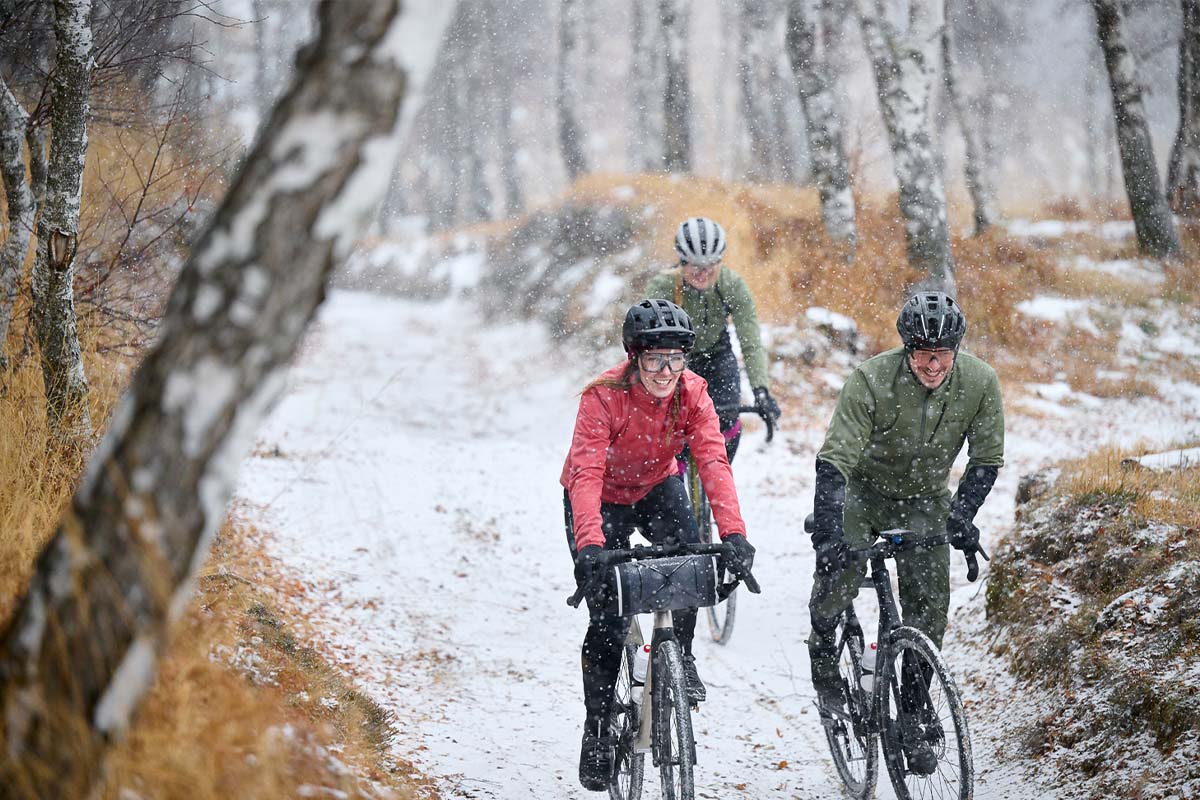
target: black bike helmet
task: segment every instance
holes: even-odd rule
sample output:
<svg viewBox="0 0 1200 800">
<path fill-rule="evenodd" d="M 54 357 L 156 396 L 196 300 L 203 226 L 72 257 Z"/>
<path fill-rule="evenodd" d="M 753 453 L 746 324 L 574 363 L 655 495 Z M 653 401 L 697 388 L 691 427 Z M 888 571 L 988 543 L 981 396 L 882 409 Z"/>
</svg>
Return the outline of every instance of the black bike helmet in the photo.
<svg viewBox="0 0 1200 800">
<path fill-rule="evenodd" d="M 627 311 L 622 330 L 623 345 L 627 353 L 633 354 L 647 349 L 658 348 L 679 348 L 687 352 L 693 347 L 696 337 L 690 317 L 684 310 L 672 302 L 662 299 L 648 299 L 635 304 Z"/>
<path fill-rule="evenodd" d="M 966 330 L 965 318 L 957 302 L 945 292 L 935 291 L 927 291 L 914 294 L 904 303 L 897 320 L 896 326 L 904 346 L 907 350 L 958 349 Z"/>
</svg>

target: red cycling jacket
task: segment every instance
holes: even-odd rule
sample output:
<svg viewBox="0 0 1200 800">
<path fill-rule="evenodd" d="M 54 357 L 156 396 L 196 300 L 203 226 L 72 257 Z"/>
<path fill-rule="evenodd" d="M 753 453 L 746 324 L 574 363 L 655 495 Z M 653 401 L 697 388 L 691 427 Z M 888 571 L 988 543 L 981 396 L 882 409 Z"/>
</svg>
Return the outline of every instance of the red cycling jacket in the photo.
<svg viewBox="0 0 1200 800">
<path fill-rule="evenodd" d="M 672 398 L 654 398 L 638 380 L 629 388 L 594 386 L 582 393 L 572 443 L 559 481 L 567 490 L 573 512 L 577 550 L 592 544 L 605 545 L 600 509 L 601 502 L 630 505 L 645 497 L 653 487 L 677 472 L 676 457 L 687 443 L 694 457 L 721 537 L 746 532 L 717 416 L 704 379 L 687 369 L 681 375 L 677 390 L 681 399 L 679 413 L 671 426 Z M 603 373 L 599 380 L 620 380 L 626 365 L 622 364 Z"/>
</svg>

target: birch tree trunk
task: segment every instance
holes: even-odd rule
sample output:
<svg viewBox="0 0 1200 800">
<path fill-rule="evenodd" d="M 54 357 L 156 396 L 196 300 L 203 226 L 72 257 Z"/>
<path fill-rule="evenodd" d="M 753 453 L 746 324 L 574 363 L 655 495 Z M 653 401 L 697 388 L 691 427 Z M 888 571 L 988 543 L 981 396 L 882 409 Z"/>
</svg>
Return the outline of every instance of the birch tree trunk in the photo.
<svg viewBox="0 0 1200 800">
<path fill-rule="evenodd" d="M 1200 218 L 1200 0 L 1181 0 L 1183 20 L 1179 51 L 1178 100 L 1180 115 L 1179 127 L 1172 150 L 1167 182 L 1170 207 L 1181 217 Z"/>
<path fill-rule="evenodd" d="M 85 797 L 110 740 L 120 735 L 153 678 L 167 625 L 185 609 L 196 570 L 204 561 L 255 429 L 282 386 L 282 377 L 323 294 L 326 277 L 368 223 L 393 171 L 398 111 L 410 77 L 397 61 L 411 56 L 397 0 L 350 4 L 327 0 L 319 7 L 320 33 L 315 44 L 303 50 L 295 82 L 274 109 L 223 202 L 194 249 L 171 296 L 158 343 L 138 369 L 86 471 L 66 516 L 40 559 L 30 586 L 0 642 L 0 794 L 22 798 Z"/>
<path fill-rule="evenodd" d="M 82 177 L 87 145 L 86 131 L 92 63 L 91 0 L 55 0 L 56 63 L 51 78 L 51 141 L 45 198 L 38 221 L 38 246 L 32 276 L 33 316 L 40 349 L 49 428 L 63 442 L 85 443 L 92 434 L 88 404 L 88 388 L 79 345 L 73 295 L 74 259 L 77 248 Z"/>
<path fill-rule="evenodd" d="M 687 47 L 689 0 L 659 0 L 659 17 L 665 52 L 666 79 L 664 105 L 664 131 L 665 167 L 668 172 L 690 172 L 692 167 L 691 140 L 691 115 L 690 84 L 688 74 Z"/>
<path fill-rule="evenodd" d="M 881 110 L 888 133 L 899 190 L 900 211 L 905 220 L 906 250 L 910 265 L 928 275 L 919 286 L 955 293 L 954 265 L 949 244 L 944 185 L 933 147 L 929 114 L 929 104 L 940 43 L 940 29 L 944 22 L 942 0 L 908 0 L 906 26 L 902 29 L 888 18 L 886 0 L 858 0 L 860 21 L 864 38 L 872 63 Z"/>
<path fill-rule="evenodd" d="M 819 56 L 815 28 L 805 14 L 805 0 L 789 0 L 786 47 L 806 121 L 813 176 L 819 192 L 823 222 L 830 239 L 843 246 L 847 260 L 853 260 L 856 237 L 854 198 L 851 191 L 849 166 L 845 152 L 842 120 L 838 114 L 829 63 L 824 57 L 829 53 L 829 41 L 825 43 Z"/>
<path fill-rule="evenodd" d="M 1112 95 L 1117 138 L 1127 195 L 1130 205 L 1140 252 L 1152 257 L 1163 258 L 1178 255 L 1180 248 L 1174 224 L 1161 183 L 1156 163 L 1135 60 L 1129 48 L 1122 0 L 1091 0 L 1097 19 L 1099 41 L 1103 51 Z"/>
<path fill-rule="evenodd" d="M 967 99 L 968 93 L 958 69 L 955 39 L 949 8 L 953 0 L 944 0 L 946 9 L 942 33 L 943 77 L 948 98 L 963 135 L 965 147 L 965 181 L 974 205 L 974 233 L 979 236 L 998 219 L 995 200 L 995 185 L 990 172 L 987 150 L 979 117 L 974 113 L 977 105 Z"/>
<path fill-rule="evenodd" d="M 569 181 L 573 182 L 581 175 L 589 171 L 582 141 L 582 133 L 579 121 L 578 62 L 580 53 L 578 33 L 583 11 L 581 0 L 562 0 L 560 7 L 559 32 L 559 60 L 557 78 L 558 129 L 560 146 Z"/>
<path fill-rule="evenodd" d="M 7 206 L 8 226 L 6 236 L 0 247 L 0 370 L 7 368 L 6 342 L 11 322 L 14 304 L 29 246 L 34 218 L 35 200 L 26 178 L 25 162 L 22 156 L 22 144 L 25 140 L 28 116 L 8 87 L 4 80 L 0 77 L 0 178 L 3 182 Z"/>
</svg>

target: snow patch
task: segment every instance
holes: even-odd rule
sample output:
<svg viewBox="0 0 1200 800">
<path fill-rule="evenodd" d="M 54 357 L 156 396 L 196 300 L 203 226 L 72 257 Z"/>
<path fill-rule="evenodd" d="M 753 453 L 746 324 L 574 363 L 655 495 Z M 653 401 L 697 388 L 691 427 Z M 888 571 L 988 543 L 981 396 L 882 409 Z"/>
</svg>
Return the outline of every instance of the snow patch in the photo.
<svg viewBox="0 0 1200 800">
<path fill-rule="evenodd" d="M 154 638 L 148 635 L 141 635 L 133 641 L 116 670 L 107 688 L 98 701 L 94 716 L 94 725 L 98 730 L 108 733 L 120 732 L 126 728 L 131 714 L 154 680 L 157 660 Z"/>
</svg>

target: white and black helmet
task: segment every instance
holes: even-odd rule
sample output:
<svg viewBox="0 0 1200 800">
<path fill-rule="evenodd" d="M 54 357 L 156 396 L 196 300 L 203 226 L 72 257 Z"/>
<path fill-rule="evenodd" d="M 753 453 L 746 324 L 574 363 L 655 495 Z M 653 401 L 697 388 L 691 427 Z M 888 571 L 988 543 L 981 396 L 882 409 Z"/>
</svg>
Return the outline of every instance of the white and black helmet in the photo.
<svg viewBox="0 0 1200 800">
<path fill-rule="evenodd" d="M 726 235 L 724 229 L 716 221 L 703 217 L 693 217 L 686 220 L 679 225 L 675 239 L 675 248 L 682 262 L 699 266 L 709 266 L 720 262 L 726 249 Z"/>
</svg>

